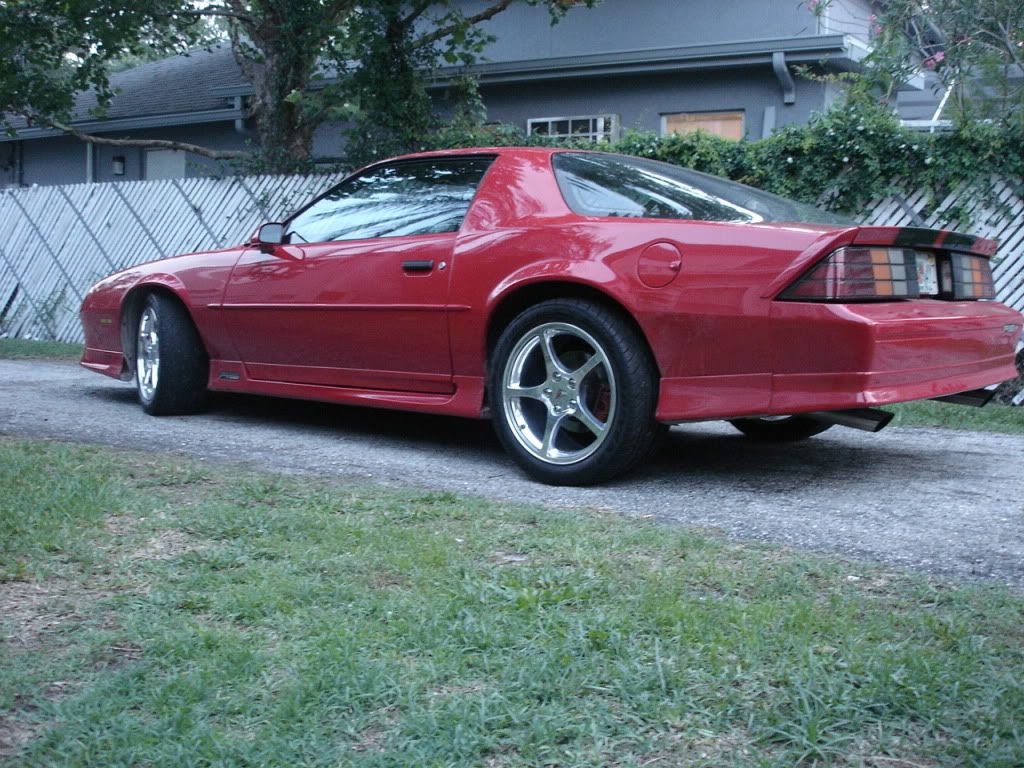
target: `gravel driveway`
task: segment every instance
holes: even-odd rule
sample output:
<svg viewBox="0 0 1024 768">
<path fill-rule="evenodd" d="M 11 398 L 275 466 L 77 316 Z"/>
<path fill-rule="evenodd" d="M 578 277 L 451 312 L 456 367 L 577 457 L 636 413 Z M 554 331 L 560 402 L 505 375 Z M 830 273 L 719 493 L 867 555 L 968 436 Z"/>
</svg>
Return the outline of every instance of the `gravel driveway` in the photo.
<svg viewBox="0 0 1024 768">
<path fill-rule="evenodd" d="M 176 452 L 216 460 L 243 461 L 275 471 L 306 472 L 473 493 L 490 498 L 612 510 L 716 530 L 733 537 L 780 543 L 796 548 L 838 553 L 947 576 L 985 578 L 1024 587 L 1024 437 L 930 429 L 891 428 L 875 436 L 839 427 L 803 443 L 769 448 L 747 440 L 723 423 L 692 425 L 673 429 L 665 449 L 655 461 L 614 484 L 596 488 L 551 488 L 527 480 L 503 454 L 487 422 L 406 414 L 255 397 L 218 396 L 205 416 L 151 418 L 136 405 L 133 387 L 82 370 L 74 364 L 31 361 L 0 361 L 0 434 L 61 439 Z"/>
</svg>

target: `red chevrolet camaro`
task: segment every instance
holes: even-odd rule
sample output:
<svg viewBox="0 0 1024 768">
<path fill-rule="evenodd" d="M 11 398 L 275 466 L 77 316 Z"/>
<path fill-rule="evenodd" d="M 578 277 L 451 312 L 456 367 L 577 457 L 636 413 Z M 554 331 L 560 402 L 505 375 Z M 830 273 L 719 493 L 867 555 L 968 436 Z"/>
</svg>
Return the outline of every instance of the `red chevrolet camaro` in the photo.
<svg viewBox="0 0 1024 768">
<path fill-rule="evenodd" d="M 592 484 L 626 471 L 648 456 L 671 423 L 722 418 L 758 440 L 796 440 L 837 424 L 878 430 L 890 416 L 871 407 L 928 397 L 984 404 L 984 387 L 1016 376 L 1014 356 L 1022 315 L 994 301 L 990 264 L 995 242 L 944 231 L 858 225 L 825 212 L 716 177 L 653 161 L 596 152 L 530 148 L 500 148 L 428 153 L 384 161 L 352 175 L 280 223 L 264 224 L 250 242 L 231 249 L 178 256 L 128 268 L 101 281 L 86 295 L 81 312 L 86 339 L 84 367 L 135 383 L 142 406 L 151 415 L 193 413 L 212 389 L 492 419 L 502 444 L 531 477 L 553 484 Z"/>
</svg>

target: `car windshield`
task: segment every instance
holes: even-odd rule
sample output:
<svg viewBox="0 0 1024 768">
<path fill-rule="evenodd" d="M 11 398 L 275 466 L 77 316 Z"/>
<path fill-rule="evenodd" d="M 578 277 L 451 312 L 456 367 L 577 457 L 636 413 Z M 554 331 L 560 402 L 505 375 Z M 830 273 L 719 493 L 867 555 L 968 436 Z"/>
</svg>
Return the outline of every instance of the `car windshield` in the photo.
<svg viewBox="0 0 1024 768">
<path fill-rule="evenodd" d="M 665 163 L 646 159 L 590 152 L 567 152 L 554 155 L 553 164 L 557 180 L 566 202 L 575 213 L 586 216 L 675 219 L 728 222 L 793 222 L 847 225 L 856 223 L 846 217 L 725 179 Z"/>
</svg>

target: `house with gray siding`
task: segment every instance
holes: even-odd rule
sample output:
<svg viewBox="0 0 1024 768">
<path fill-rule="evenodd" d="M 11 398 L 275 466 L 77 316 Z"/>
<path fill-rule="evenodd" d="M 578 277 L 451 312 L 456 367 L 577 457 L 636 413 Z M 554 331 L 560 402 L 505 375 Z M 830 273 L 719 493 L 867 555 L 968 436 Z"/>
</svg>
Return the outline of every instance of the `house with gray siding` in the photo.
<svg viewBox="0 0 1024 768">
<path fill-rule="evenodd" d="M 561 22 L 552 26 L 547 10 L 519 0 L 482 26 L 495 39 L 468 72 L 478 78 L 489 121 L 516 124 L 530 134 L 614 139 L 629 128 L 665 134 L 703 130 L 737 140 L 758 139 L 785 125 L 805 123 L 813 112 L 825 109 L 841 94 L 834 83 L 800 77 L 798 67 L 808 67 L 821 74 L 854 71 L 869 50 L 872 3 L 867 0 L 834 0 L 818 15 L 800 0 L 732 0 L 722 4 L 697 0 L 605 0 L 593 8 L 571 7 Z M 226 45 L 158 61 L 116 74 L 111 80 L 119 92 L 102 121 L 89 115 L 96 102 L 90 93 L 79 97 L 74 124 L 83 131 L 114 137 L 173 139 L 221 149 L 244 149 L 256 140 L 244 108 L 253 91 Z M 15 136 L 0 136 L 0 185 L 24 185 L 182 177 L 211 173 L 212 161 L 182 152 L 90 145 L 50 130 L 21 125 Z M 316 135 L 314 155 L 334 158 L 342 152 L 340 128 L 326 125 Z M 443 68 L 434 73 L 431 85 L 438 93 L 466 68 Z M 468 16 L 486 6 L 486 0 L 456 0 Z"/>
</svg>

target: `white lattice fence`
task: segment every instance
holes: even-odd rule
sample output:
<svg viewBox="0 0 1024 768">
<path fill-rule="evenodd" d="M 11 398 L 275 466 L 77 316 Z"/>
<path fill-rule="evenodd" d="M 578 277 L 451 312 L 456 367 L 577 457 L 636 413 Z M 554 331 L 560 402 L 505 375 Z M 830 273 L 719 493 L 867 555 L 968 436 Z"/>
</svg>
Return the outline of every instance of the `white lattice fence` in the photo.
<svg viewBox="0 0 1024 768">
<path fill-rule="evenodd" d="M 77 311 L 83 294 L 93 282 L 116 269 L 170 255 L 233 246 L 246 240 L 261 222 L 278 219 L 337 180 L 335 175 L 208 178 L 73 185 L 7 190 L 0 194 L 0 230 L 6 234 L 0 244 L 0 332 L 8 336 L 78 342 L 82 340 Z"/>
<path fill-rule="evenodd" d="M 1018 310 L 1024 311 L 1024 200 L 1021 182 L 995 177 L 986 184 L 962 184 L 951 192 L 929 213 L 929 197 L 923 190 L 910 194 L 892 196 L 874 201 L 861 218 L 861 222 L 878 225 L 913 226 L 956 229 L 996 240 L 999 244 L 994 270 L 994 275 L 998 299 Z M 965 227 L 961 221 L 969 222 Z"/>
<path fill-rule="evenodd" d="M 0 230 L 6 234 L 0 244 L 0 335 L 81 342 L 77 310 L 83 294 L 93 282 L 116 269 L 169 255 L 231 246 L 246 240 L 261 222 L 278 219 L 337 180 L 336 176 L 263 176 L 89 184 L 9 190 L 0 193 Z M 1001 241 L 995 273 L 999 299 L 1024 311 L 1024 202 L 1013 183 L 995 178 L 988 189 L 965 186 L 954 191 L 930 214 L 925 192 L 877 200 L 862 219 L 865 223 L 933 227 L 957 225 L 965 214 L 971 223 L 966 230 Z"/>
</svg>

